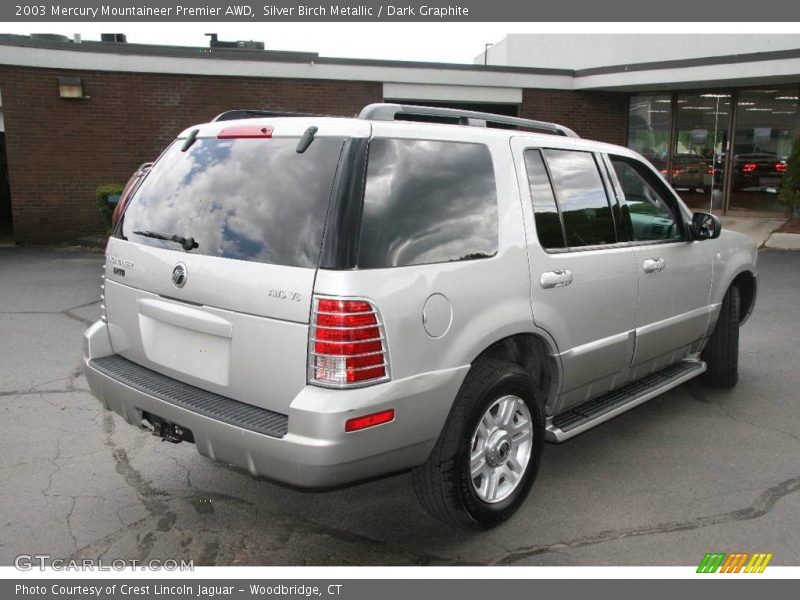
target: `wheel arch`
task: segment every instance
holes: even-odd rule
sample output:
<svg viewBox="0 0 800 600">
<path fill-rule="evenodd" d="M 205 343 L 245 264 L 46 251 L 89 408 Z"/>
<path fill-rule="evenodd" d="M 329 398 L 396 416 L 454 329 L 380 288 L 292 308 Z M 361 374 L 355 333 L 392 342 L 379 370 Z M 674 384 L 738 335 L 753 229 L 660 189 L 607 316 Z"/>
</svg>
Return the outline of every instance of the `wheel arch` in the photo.
<svg viewBox="0 0 800 600">
<path fill-rule="evenodd" d="M 740 298 L 739 325 L 743 324 L 750 316 L 754 307 L 757 290 L 757 279 L 755 275 L 752 271 L 746 270 L 737 274 L 731 283 L 729 287 L 735 286 L 739 289 Z"/>
<path fill-rule="evenodd" d="M 549 409 L 555 399 L 560 382 L 560 371 L 558 358 L 550 340 L 540 334 L 529 332 L 520 332 L 496 340 L 479 353 L 471 363 L 475 364 L 483 359 L 492 359 L 505 361 L 519 366 L 532 375 L 537 385 L 540 395 L 544 402 L 545 413 L 549 414 Z"/>
</svg>

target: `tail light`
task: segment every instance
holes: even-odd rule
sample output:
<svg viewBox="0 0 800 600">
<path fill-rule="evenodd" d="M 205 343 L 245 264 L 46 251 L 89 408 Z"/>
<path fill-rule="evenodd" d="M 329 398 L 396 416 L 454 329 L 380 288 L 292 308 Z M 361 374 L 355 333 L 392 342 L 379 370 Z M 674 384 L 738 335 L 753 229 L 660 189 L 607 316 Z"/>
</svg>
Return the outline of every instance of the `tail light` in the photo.
<svg viewBox="0 0 800 600">
<path fill-rule="evenodd" d="M 360 299 L 348 299 L 314 296 L 309 332 L 309 383 L 338 388 L 362 386 L 389 380 L 389 360 L 383 324 L 377 309 L 371 301 Z"/>
<path fill-rule="evenodd" d="M 128 199 L 130 195 L 131 182 L 129 181 L 122 193 L 120 198 L 112 214 L 112 228 L 115 228 L 124 212 L 125 207 L 127 204 Z M 131 179 L 133 180 L 136 176 L 135 174 Z"/>
<path fill-rule="evenodd" d="M 755 171 L 757 167 L 758 166 L 754 163 L 745 163 L 742 167 L 742 172 L 745 173 L 750 173 Z"/>
<path fill-rule="evenodd" d="M 715 173 L 715 168 L 713 167 L 708 167 L 706 174 L 709 175 L 714 175 Z"/>
<path fill-rule="evenodd" d="M 113 212 L 112 219 L 112 228 L 116 226 L 125 210 L 127 204 L 133 193 L 138 187 L 153 166 L 153 162 L 142 163 L 129 179 L 125 186 L 118 202 Z"/>
<path fill-rule="evenodd" d="M 775 170 L 778 172 L 782 172 L 780 173 L 786 172 L 787 168 L 787 167 L 786 163 L 778 163 L 775 166 Z"/>
</svg>

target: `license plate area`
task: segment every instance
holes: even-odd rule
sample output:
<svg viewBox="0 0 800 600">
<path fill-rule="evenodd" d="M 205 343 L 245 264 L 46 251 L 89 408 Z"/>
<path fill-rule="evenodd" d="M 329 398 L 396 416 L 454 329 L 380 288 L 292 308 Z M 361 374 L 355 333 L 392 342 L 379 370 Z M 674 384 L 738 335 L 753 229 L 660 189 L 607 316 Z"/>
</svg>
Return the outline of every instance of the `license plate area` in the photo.
<svg viewBox="0 0 800 600">
<path fill-rule="evenodd" d="M 222 337 L 179 326 L 140 314 L 140 329 L 143 349 L 148 360 L 155 364 L 200 380 L 226 387 L 229 382 L 230 338 Z"/>
<path fill-rule="evenodd" d="M 781 181 L 781 177 L 759 177 L 759 187 L 766 188 L 779 188 Z"/>
</svg>

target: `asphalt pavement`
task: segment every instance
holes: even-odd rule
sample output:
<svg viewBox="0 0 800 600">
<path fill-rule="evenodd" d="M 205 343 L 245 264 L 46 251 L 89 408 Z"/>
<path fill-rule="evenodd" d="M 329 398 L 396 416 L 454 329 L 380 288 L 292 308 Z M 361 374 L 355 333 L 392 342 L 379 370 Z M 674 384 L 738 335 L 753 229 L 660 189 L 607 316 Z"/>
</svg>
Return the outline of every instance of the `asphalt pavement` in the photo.
<svg viewBox="0 0 800 600">
<path fill-rule="evenodd" d="M 546 445 L 538 480 L 529 499 L 510 522 L 483 534 L 455 530 L 430 518 L 417 504 L 408 473 L 332 492 L 312 493 L 290 490 L 200 457 L 192 444 L 164 444 L 104 409 L 91 397 L 81 370 L 81 333 L 98 315 L 102 255 L 68 248 L 0 248 L 0 412 L 4 425 L 0 441 L 0 565 L 11 565 L 16 555 L 46 553 L 58 558 L 151 559 L 192 559 L 196 565 L 489 565 L 697 565 L 706 552 L 772 552 L 774 565 L 800 565 L 800 320 L 797 313 L 800 294 L 800 252 L 761 251 L 759 292 L 755 313 L 741 330 L 740 383 L 733 391 L 710 390 L 692 381 L 562 445 Z"/>
</svg>

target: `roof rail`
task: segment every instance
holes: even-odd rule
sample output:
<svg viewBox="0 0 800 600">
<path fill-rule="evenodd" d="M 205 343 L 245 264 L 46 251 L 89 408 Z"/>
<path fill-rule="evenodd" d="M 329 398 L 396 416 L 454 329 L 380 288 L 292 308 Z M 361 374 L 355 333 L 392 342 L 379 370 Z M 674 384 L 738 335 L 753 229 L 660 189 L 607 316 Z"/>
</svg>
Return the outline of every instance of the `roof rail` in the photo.
<svg viewBox="0 0 800 600">
<path fill-rule="evenodd" d="M 309 113 L 282 111 L 254 109 L 236 109 L 223 112 L 216 116 L 211 122 L 225 121 L 229 120 L 248 119 L 270 117 L 321 117 L 325 115 Z"/>
<path fill-rule="evenodd" d="M 515 126 L 520 128 L 535 129 L 559 134 L 564 136 L 578 138 L 579 136 L 572 130 L 564 126 L 553 123 L 495 114 L 450 108 L 395 104 L 391 103 L 375 103 L 364 107 L 358 117 L 362 119 L 385 121 L 396 121 L 398 115 L 438 117 L 456 119 L 460 125 L 482 126 L 486 127 L 488 122 Z"/>
</svg>

